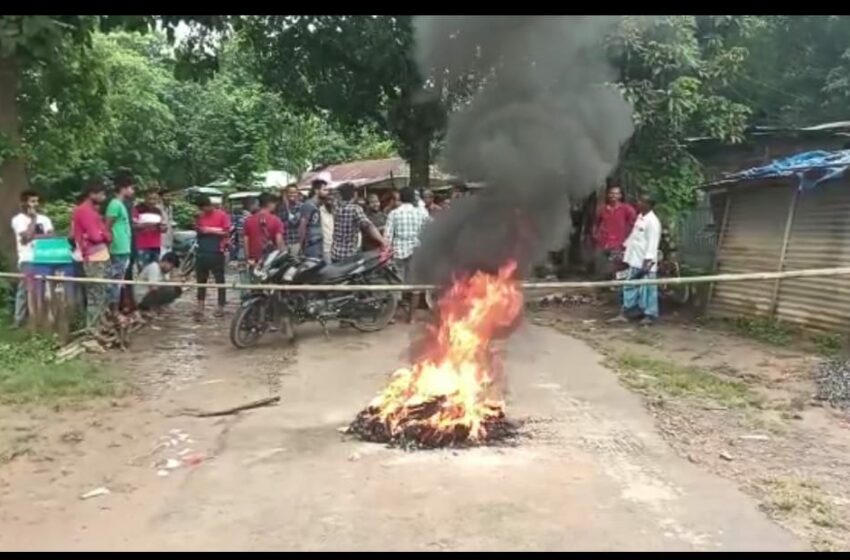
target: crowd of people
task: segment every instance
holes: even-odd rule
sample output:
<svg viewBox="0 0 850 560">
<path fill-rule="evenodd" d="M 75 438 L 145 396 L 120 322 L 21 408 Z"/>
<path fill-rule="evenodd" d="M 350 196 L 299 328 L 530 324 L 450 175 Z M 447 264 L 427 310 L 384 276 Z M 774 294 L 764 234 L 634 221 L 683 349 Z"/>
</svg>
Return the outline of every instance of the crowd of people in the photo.
<svg viewBox="0 0 850 560">
<path fill-rule="evenodd" d="M 116 175 L 112 194 L 104 181 L 92 181 L 85 188 L 71 214 L 70 231 L 64 236 L 55 231 L 51 218 L 40 212 L 40 197 L 35 191 L 22 193 L 20 212 L 13 217 L 12 224 L 17 246 L 18 269 L 25 275 L 25 281 L 19 282 L 16 294 L 14 323 L 21 327 L 44 300 L 44 284 L 33 279 L 33 275 L 81 276 L 105 280 L 100 283 L 90 283 L 82 290 L 70 283 L 65 288 L 65 299 L 84 308 L 87 327 L 93 327 L 104 316 L 120 321 L 131 312 L 157 309 L 180 296 L 181 289 L 173 287 L 139 286 L 135 291 L 129 286 L 107 281 L 132 279 L 134 275 L 149 281 L 164 280 L 180 263 L 179 258 L 169 250 L 172 226 L 169 212 L 156 188 L 147 190 L 139 203 L 135 202 L 135 183 L 130 172 L 122 172 Z"/>
<path fill-rule="evenodd" d="M 44 297 L 43 284 L 32 277 L 58 273 L 104 280 L 98 283 L 87 283 L 82 291 L 70 284 L 65 296 L 85 310 L 86 326 L 93 327 L 104 317 L 120 323 L 141 312 L 160 310 L 180 296 L 183 290 L 173 286 L 135 286 L 108 282 L 114 280 L 165 281 L 180 267 L 180 258 L 172 251 L 173 225 L 170 210 L 158 188 L 147 189 L 136 203 L 136 184 L 130 172 L 118 173 L 110 190 L 103 180 L 87 184 L 72 213 L 67 237 L 55 232 L 51 219 L 40 211 L 40 195 L 29 190 L 21 196 L 21 210 L 11 222 L 17 243 L 18 267 L 27 280 L 19 283 L 15 306 L 15 325 L 22 326 Z M 221 201 L 207 196 L 197 200 L 195 280 L 204 285 L 211 279 L 223 285 L 228 261 L 236 261 L 244 278 L 273 249 L 332 262 L 344 261 L 363 251 L 391 249 L 399 274 L 407 281 L 410 259 L 419 242 L 421 231 L 434 214 L 450 204 L 450 197 L 441 202 L 427 189 L 421 196 L 410 186 L 392 192 L 382 200 L 375 192 L 360 198 L 353 183 L 345 183 L 332 190 L 329 174 L 320 172 L 311 183 L 309 194 L 303 198 L 296 185 L 285 186 L 279 196 L 267 191 L 255 199 L 247 199 L 242 209 L 229 215 L 221 207 Z M 67 255 L 52 255 L 50 259 L 36 258 L 37 251 L 53 239 L 65 240 Z M 207 289 L 198 288 L 195 316 L 200 319 L 204 317 Z M 227 296 L 225 288 L 219 288 L 214 316 L 223 316 Z M 415 296 L 409 305 L 410 319 L 419 301 Z M 451 198 L 462 196 L 462 190 L 456 187 Z"/>
<path fill-rule="evenodd" d="M 436 213 L 448 206 L 452 198 L 463 196 L 463 190 L 458 187 L 453 189 L 451 197 L 439 202 L 431 190 L 425 190 L 420 196 L 414 188 L 406 187 L 385 193 L 384 201 L 375 191 L 361 198 L 355 185 L 349 182 L 331 189 L 332 179 L 327 173 L 319 173 L 311 182 L 309 191 L 304 198 L 294 184 L 284 187 L 279 198 L 268 192 L 261 195 L 256 206 L 250 201 L 238 212 L 231 216 L 231 221 L 240 223 L 235 240 L 245 258 L 244 275 L 270 250 L 279 250 L 332 263 L 345 261 L 364 251 L 391 249 L 396 268 L 404 282 L 409 280 L 410 261 L 424 227 Z M 413 314 L 419 303 L 419 295 L 413 295 L 408 307 L 408 320 L 412 320 Z M 219 290 L 219 314 L 226 298 L 224 290 Z M 203 313 L 204 294 L 199 291 L 199 315 Z M 204 276 L 198 273 L 198 282 L 205 282 Z"/>
<path fill-rule="evenodd" d="M 228 261 L 238 263 L 243 281 L 250 281 L 250 270 L 274 249 L 334 263 L 344 261 L 364 251 L 391 250 L 397 271 L 405 282 L 409 282 L 410 263 L 425 225 L 454 199 L 465 195 L 462 189 L 454 188 L 450 196 L 438 201 L 431 190 L 419 193 L 411 187 L 385 192 L 383 200 L 375 191 L 362 198 L 352 183 L 344 183 L 332 190 L 330 175 L 320 172 L 311 182 L 309 193 L 303 197 L 294 183 L 281 189 L 280 195 L 265 191 L 256 199 L 247 198 L 242 208 L 229 214 L 221 208 L 221 200 L 203 196 L 197 201 L 195 280 L 204 285 L 211 279 L 223 285 Z M 111 194 L 103 181 L 88 183 L 72 213 L 66 256 L 52 254 L 44 264 L 47 244 L 39 241 L 64 238 L 55 231 L 52 219 L 40 211 L 40 195 L 30 190 L 21 195 L 21 210 L 11 221 L 17 244 L 18 269 L 30 279 L 19 284 L 15 300 L 15 324 L 20 327 L 44 297 L 43 284 L 32 280 L 32 276 L 57 273 L 101 279 L 103 283 L 87 284 L 83 291 L 69 283 L 65 295 L 84 307 L 87 326 L 92 327 L 104 316 L 119 322 L 136 313 L 160 310 L 179 297 L 183 290 L 173 286 L 129 286 L 107 281 L 137 278 L 148 283 L 168 280 L 172 272 L 180 269 L 180 258 L 172 251 L 173 225 L 170 210 L 158 188 L 147 189 L 136 203 L 136 187 L 131 173 L 118 173 Z M 608 185 L 605 202 L 595 210 L 591 232 L 596 270 L 604 277 L 630 279 L 653 278 L 657 275 L 662 229 L 651 198 L 642 195 L 634 205 L 625 202 L 621 187 Z M 644 324 L 652 324 L 659 316 L 657 286 L 630 286 L 623 289 L 621 313 L 615 320 L 623 322 L 638 315 Z M 198 288 L 196 318 L 204 318 L 207 289 Z M 227 297 L 225 288 L 218 288 L 215 316 L 223 315 Z M 415 293 L 407 307 L 410 321 L 420 301 Z"/>
</svg>

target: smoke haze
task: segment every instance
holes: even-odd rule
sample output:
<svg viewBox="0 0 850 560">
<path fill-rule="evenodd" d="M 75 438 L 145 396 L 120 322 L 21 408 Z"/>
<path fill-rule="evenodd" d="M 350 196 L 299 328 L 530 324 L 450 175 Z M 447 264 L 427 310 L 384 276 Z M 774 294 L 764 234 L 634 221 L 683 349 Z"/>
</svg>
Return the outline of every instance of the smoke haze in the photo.
<svg viewBox="0 0 850 560">
<path fill-rule="evenodd" d="M 616 79 L 603 51 L 602 41 L 617 23 L 617 16 L 420 16 L 415 19 L 417 62 L 423 75 L 432 75 L 435 68 L 444 69 L 449 77 L 473 73 L 484 82 L 470 102 L 450 116 L 441 168 L 468 181 L 483 181 L 487 186 L 475 196 L 454 201 L 449 209 L 440 213 L 424 233 L 412 267 L 414 282 L 447 283 L 453 273 L 478 269 L 493 270 L 510 258 L 517 258 L 523 275 L 549 251 L 565 245 L 570 227 L 570 204 L 597 189 L 617 163 L 620 148 L 633 132 L 632 108 L 609 83 Z"/>
</svg>

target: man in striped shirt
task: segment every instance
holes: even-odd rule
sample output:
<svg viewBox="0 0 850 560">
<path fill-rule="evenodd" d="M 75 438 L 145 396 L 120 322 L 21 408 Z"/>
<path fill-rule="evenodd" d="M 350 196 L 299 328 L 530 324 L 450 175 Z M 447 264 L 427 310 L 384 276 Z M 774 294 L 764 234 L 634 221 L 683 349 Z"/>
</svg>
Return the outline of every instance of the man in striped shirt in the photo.
<svg viewBox="0 0 850 560">
<path fill-rule="evenodd" d="M 415 249 L 419 246 L 421 233 L 425 226 L 431 219 L 428 214 L 415 206 L 415 193 L 413 187 L 403 187 L 399 193 L 400 205 L 388 214 L 385 232 L 387 242 L 393 250 L 394 262 L 396 268 L 405 283 L 410 283 L 409 273 L 411 259 Z M 414 293 L 411 298 L 408 321 L 412 322 L 414 312 L 419 305 L 420 294 Z"/>
</svg>

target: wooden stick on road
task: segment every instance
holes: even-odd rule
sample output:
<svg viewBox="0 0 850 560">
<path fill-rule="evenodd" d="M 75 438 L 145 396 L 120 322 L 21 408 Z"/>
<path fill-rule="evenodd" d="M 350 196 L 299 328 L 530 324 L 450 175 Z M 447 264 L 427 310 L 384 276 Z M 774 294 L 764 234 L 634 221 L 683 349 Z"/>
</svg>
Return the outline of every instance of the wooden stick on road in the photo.
<svg viewBox="0 0 850 560">
<path fill-rule="evenodd" d="M 274 404 L 280 401 L 281 396 L 275 396 L 254 401 L 241 405 L 226 409 L 215 411 L 200 411 L 192 409 L 183 409 L 174 415 L 178 415 L 200 417 L 215 417 L 235 414 L 245 410 L 267 406 Z"/>
</svg>

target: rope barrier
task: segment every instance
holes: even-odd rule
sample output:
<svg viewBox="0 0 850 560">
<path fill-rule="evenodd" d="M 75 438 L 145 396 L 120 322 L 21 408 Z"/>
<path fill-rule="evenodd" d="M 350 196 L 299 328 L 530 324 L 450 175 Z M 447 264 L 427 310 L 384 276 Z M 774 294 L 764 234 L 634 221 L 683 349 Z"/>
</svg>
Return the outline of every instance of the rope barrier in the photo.
<svg viewBox="0 0 850 560">
<path fill-rule="evenodd" d="M 0 272 L 0 278 L 19 279 L 28 277 L 44 281 L 65 283 L 126 285 L 139 286 L 197 288 L 203 287 L 209 289 L 221 288 L 239 290 L 255 290 L 305 292 L 417 292 L 440 289 L 440 286 L 428 284 L 376 285 L 320 284 L 315 285 L 293 284 L 289 285 L 267 284 L 214 283 L 202 284 L 194 282 L 159 282 L 97 278 L 83 278 L 64 276 L 38 275 L 27 275 L 20 273 Z M 627 280 L 585 281 L 523 282 L 522 287 L 527 291 L 550 290 L 584 290 L 613 287 L 652 285 L 671 285 L 702 284 L 718 282 L 740 282 L 798 278 L 850 276 L 850 267 L 836 267 L 785 271 L 724 274 L 685 277 Z"/>
</svg>

